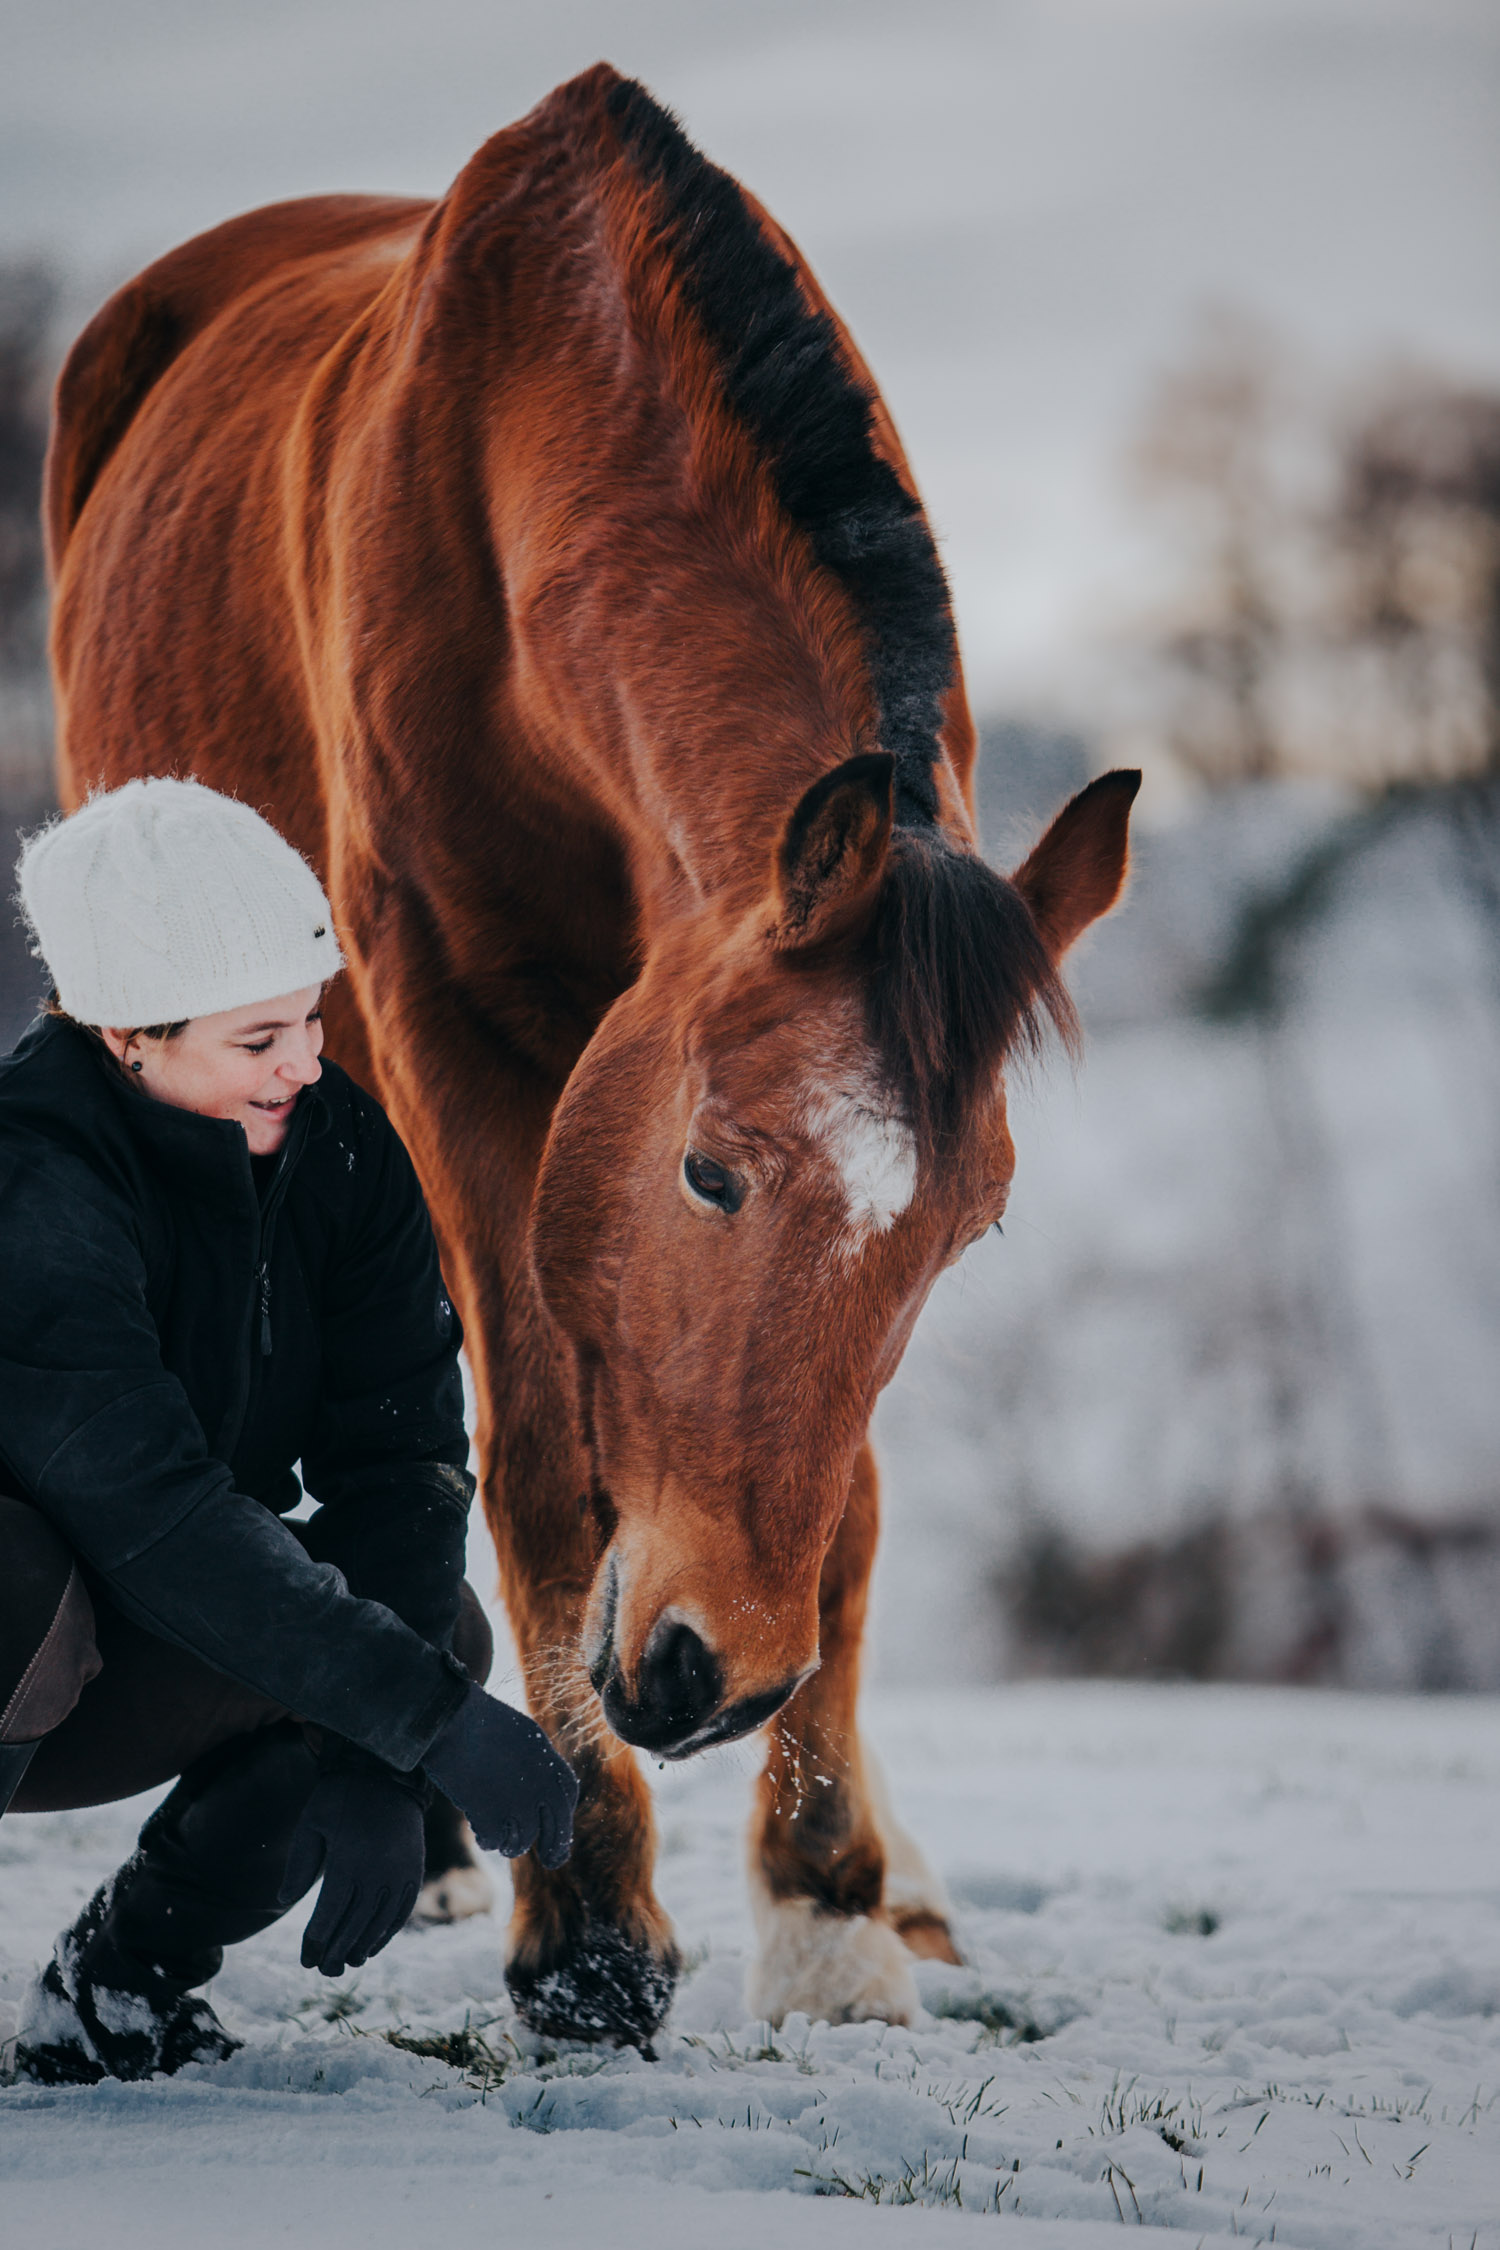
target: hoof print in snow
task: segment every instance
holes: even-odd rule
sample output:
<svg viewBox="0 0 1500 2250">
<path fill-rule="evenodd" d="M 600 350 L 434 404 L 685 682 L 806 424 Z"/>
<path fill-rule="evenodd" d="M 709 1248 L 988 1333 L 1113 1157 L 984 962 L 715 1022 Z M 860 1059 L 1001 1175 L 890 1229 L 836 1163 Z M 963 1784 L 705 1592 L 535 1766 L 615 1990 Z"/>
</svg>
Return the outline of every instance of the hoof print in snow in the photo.
<svg viewBox="0 0 1500 2250">
<path fill-rule="evenodd" d="M 929 2013 L 938 2019 L 975 2024 L 997 2045 L 1029 2044 L 1044 2040 L 1070 2019 L 1071 2011 L 1057 2002 L 1044 2008 L 1014 1994 L 1004 1995 L 983 1987 L 974 1975 L 961 1981 L 930 1977 L 923 1979 L 923 2001 Z"/>
<path fill-rule="evenodd" d="M 1220 1916 L 1208 1908 L 1191 1909 L 1178 1907 L 1170 1910 L 1164 1916 L 1162 1926 L 1167 1934 L 1195 1936 L 1206 1938 L 1214 1935 L 1220 1927 Z"/>
</svg>

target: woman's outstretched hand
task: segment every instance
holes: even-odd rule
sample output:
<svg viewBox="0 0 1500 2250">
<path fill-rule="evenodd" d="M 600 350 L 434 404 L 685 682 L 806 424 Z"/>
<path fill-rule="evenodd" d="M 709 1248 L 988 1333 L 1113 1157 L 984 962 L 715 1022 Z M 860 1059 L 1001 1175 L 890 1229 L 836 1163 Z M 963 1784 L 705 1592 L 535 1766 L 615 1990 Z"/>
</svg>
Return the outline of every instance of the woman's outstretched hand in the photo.
<svg viewBox="0 0 1500 2250">
<path fill-rule="evenodd" d="M 471 1685 L 463 1704 L 437 1735 L 422 1761 L 429 1778 L 467 1817 L 481 1846 L 516 1858 L 534 1846 L 545 1867 L 558 1868 L 569 1857 L 578 1784 L 572 1769 L 552 1746 L 542 1729 L 529 1717 Z"/>
<path fill-rule="evenodd" d="M 294 1833 L 279 1896 L 281 1905 L 293 1905 L 322 1872 L 321 1892 L 303 1938 L 301 1963 L 332 1978 L 378 1954 L 409 1918 L 423 1880 L 425 1846 L 423 1816 L 419 1803 L 396 1783 L 374 1774 L 347 1772 L 325 1776 L 316 1783 Z"/>
</svg>

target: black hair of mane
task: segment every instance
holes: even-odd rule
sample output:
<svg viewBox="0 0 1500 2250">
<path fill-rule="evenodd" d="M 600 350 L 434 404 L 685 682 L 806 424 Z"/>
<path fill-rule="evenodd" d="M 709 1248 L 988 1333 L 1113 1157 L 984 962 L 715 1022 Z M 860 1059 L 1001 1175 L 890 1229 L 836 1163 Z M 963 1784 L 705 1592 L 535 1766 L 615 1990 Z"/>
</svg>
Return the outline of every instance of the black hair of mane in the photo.
<svg viewBox="0 0 1500 2250">
<path fill-rule="evenodd" d="M 1078 1051 L 1077 1015 L 1026 901 L 1015 886 L 973 853 L 954 849 L 938 828 L 895 830 L 886 872 L 865 939 L 867 1022 L 888 1085 L 925 1147 L 932 1151 L 961 1129 L 976 1100 L 993 1084 L 1008 1054 L 1041 1051 L 1049 1022 L 1070 1052 Z"/>
<path fill-rule="evenodd" d="M 638 83 L 623 79 L 611 89 L 605 106 L 640 176 L 660 191 L 668 240 L 682 287 L 720 360 L 727 398 L 767 457 L 781 505 L 808 537 L 817 561 L 845 585 L 865 630 L 880 724 L 879 744 L 895 758 L 895 808 L 898 825 L 933 824 L 939 809 L 934 773 L 944 697 L 956 678 L 957 644 L 946 580 L 921 508 L 871 441 L 873 399 L 845 367 L 833 321 L 807 304 L 792 265 L 773 247 L 734 180 L 703 157 L 672 117 Z"/>
</svg>

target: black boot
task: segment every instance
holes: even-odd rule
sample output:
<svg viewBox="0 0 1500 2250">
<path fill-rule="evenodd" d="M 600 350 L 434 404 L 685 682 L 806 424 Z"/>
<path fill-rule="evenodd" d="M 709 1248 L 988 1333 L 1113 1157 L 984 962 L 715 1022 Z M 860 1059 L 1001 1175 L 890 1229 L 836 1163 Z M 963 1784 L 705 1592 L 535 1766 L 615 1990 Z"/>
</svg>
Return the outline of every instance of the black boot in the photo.
<svg viewBox="0 0 1500 2250">
<path fill-rule="evenodd" d="M 222 1965 L 223 1948 L 266 1929 L 284 1910 L 276 1899 L 293 1829 L 316 1777 L 315 1763 L 298 1729 L 288 1723 L 225 1746 L 191 1770 L 145 1824 L 136 1854 L 97 1894 L 62 1938 L 31 1997 L 19 2032 L 16 2073 L 47 2083 L 94 2083 L 105 2077 L 139 2079 L 226 2057 L 238 2046 L 206 2002 L 190 1989 L 211 1979 Z"/>
<path fill-rule="evenodd" d="M 206 2001 L 190 1994 L 191 1980 L 122 1946 L 117 1935 L 119 1898 L 140 1870 L 139 1854 L 97 1892 L 73 1928 L 63 1934 L 28 2003 L 20 2031 L 15 2064 L 17 2075 L 48 2084 L 94 2084 L 107 2077 L 132 2080 L 180 2070 L 186 2063 L 221 2061 L 239 2047 Z"/>
</svg>

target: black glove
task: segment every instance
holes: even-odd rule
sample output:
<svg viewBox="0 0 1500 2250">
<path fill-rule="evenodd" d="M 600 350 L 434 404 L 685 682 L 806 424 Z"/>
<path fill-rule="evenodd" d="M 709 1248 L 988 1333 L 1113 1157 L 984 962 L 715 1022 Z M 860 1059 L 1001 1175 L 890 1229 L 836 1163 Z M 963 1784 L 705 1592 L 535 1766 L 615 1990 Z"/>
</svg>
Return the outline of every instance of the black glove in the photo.
<svg viewBox="0 0 1500 2250">
<path fill-rule="evenodd" d="M 294 1832 L 278 1902 L 288 1907 L 302 1897 L 322 1869 L 323 1880 L 318 1902 L 304 1932 L 301 1964 L 333 1977 L 379 1953 L 409 1918 L 424 1877 L 425 1845 L 422 1806 L 406 1788 L 378 1774 L 338 1771 L 317 1781 Z"/>
<path fill-rule="evenodd" d="M 572 1843 L 573 1810 L 579 1793 L 576 1777 L 535 1721 L 471 1685 L 464 1702 L 435 1738 L 422 1763 L 435 1785 L 467 1816 L 482 1847 L 516 1858 L 534 1845 L 545 1867 L 556 1868 L 568 1858 Z"/>
</svg>

